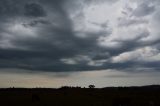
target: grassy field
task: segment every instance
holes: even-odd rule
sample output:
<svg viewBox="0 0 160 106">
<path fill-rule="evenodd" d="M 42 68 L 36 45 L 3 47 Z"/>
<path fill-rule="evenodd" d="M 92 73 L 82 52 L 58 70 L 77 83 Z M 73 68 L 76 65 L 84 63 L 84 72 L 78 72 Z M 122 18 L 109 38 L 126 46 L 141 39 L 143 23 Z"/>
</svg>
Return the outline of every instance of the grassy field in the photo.
<svg viewBox="0 0 160 106">
<path fill-rule="evenodd" d="M 64 87 L 57 89 L 38 88 L 30 89 L 18 88 L 14 88 L 0 89 L 0 106 L 160 106 L 160 86 L 156 85 L 153 86 L 135 87 L 113 87 L 97 89 L 98 88 L 84 88 L 68 87 Z"/>
</svg>

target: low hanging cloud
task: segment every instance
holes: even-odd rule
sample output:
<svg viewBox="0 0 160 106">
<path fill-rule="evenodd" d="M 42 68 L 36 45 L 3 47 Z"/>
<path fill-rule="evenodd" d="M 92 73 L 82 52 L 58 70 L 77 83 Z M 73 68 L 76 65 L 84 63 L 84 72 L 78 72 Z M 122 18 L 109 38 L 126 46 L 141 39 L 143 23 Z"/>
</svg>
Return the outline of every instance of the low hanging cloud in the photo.
<svg viewBox="0 0 160 106">
<path fill-rule="evenodd" d="M 159 54 L 159 50 L 155 49 L 151 47 L 143 47 L 145 48 L 141 48 L 136 50 L 123 53 L 118 56 L 113 57 L 112 61 L 116 63 L 119 62 L 117 63 L 121 62 L 134 61 L 154 61 L 152 57 L 154 57 Z"/>
<path fill-rule="evenodd" d="M 160 33 L 158 28 L 160 15 L 158 14 L 160 6 L 158 5 L 159 1 L 155 0 L 151 1 L 141 0 L 143 1 L 136 1 L 136 0 L 127 2 L 127 0 L 113 0 L 112 2 L 109 0 L 76 0 L 78 1 L 70 0 L 13 0 L 1 0 L 0 3 L 0 68 L 21 69 L 36 71 L 49 71 L 53 72 L 70 71 L 80 71 L 112 69 L 128 71 L 128 68 L 133 68 L 134 71 L 137 68 L 160 70 L 158 64 L 160 62 L 159 55 L 159 43 L 160 39 L 159 35 Z"/>
</svg>

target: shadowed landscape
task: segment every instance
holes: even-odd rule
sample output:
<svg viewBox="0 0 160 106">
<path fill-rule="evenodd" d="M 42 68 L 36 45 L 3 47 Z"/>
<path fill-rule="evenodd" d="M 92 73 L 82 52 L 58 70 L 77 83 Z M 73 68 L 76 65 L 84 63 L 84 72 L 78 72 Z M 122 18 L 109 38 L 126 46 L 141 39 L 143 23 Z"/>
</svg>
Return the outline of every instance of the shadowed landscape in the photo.
<svg viewBox="0 0 160 106">
<path fill-rule="evenodd" d="M 90 88 L 73 87 L 65 86 L 57 89 L 47 88 L 35 88 L 31 89 L 23 88 L 12 88 L 0 89 L 0 101 L 3 106 L 160 106 L 160 86 L 158 85 L 150 85 L 152 86 L 132 87 L 116 87 L 98 88 L 94 88 L 94 86 L 90 86 Z"/>
</svg>

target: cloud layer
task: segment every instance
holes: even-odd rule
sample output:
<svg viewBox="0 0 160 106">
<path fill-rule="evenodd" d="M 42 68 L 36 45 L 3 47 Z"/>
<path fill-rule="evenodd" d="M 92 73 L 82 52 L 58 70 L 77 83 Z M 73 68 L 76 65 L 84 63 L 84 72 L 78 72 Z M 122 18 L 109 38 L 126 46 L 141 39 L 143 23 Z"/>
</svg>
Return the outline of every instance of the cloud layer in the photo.
<svg viewBox="0 0 160 106">
<path fill-rule="evenodd" d="M 1 0 L 0 3 L 0 68 L 23 69 L 37 71 L 50 71 L 54 72 L 67 71 L 77 71 L 98 70 L 111 69 L 129 71 L 137 71 L 142 70 L 140 71 L 150 70 L 159 71 L 160 55 L 160 36 L 159 25 L 160 11 L 159 0 L 135 0 L 131 1 L 125 0 L 113 0 L 112 2 L 109 0 L 41 0 Z"/>
</svg>

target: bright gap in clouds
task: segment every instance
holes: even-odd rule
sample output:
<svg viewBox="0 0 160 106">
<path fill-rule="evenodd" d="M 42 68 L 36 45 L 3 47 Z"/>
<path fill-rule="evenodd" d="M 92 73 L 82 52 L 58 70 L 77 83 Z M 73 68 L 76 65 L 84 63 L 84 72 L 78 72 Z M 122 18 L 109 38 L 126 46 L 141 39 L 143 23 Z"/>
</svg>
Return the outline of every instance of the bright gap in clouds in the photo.
<svg viewBox="0 0 160 106">
<path fill-rule="evenodd" d="M 25 73 L 24 69 L 23 71 L 22 69 L 20 73 L 9 72 L 12 71 L 9 69 L 4 71 L 7 71 L 5 72 L 0 72 L 0 87 L 24 87 L 28 88 L 43 87 L 54 88 L 58 88 L 62 86 L 75 86 L 88 87 L 88 85 L 93 84 L 97 87 L 99 88 L 113 86 L 138 86 L 154 84 L 160 84 L 159 82 L 160 78 L 159 76 L 160 74 L 159 72 L 149 72 L 151 71 L 146 72 L 132 73 L 125 72 L 121 72 L 114 70 L 106 70 L 90 72 L 91 71 L 85 72 L 77 72 L 68 74 L 67 72 L 56 73 L 52 72 L 52 73 L 47 72 L 37 73 Z"/>
</svg>

